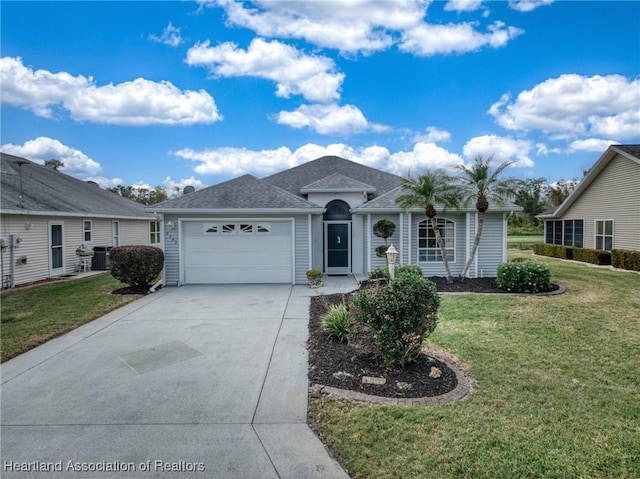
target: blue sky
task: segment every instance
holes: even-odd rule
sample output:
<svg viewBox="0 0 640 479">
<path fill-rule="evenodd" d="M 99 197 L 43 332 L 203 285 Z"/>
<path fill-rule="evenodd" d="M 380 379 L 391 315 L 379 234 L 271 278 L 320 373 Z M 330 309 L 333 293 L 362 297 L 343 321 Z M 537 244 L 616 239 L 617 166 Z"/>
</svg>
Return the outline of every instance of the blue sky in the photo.
<svg viewBox="0 0 640 479">
<path fill-rule="evenodd" d="M 535 0 L 488 2 L 480 0 L 422 1 L 208 1 L 65 2 L 2 1 L 0 70 L 2 86 L 1 149 L 40 162 L 53 158 L 65 162 L 65 173 L 109 187 L 119 184 L 181 188 L 190 183 L 198 188 L 246 173 L 262 177 L 330 153 L 404 176 L 440 168 L 450 171 L 480 154 L 515 163 L 508 173 L 519 178 L 546 177 L 550 182 L 580 177 L 612 143 L 640 143 L 640 2 Z"/>
</svg>

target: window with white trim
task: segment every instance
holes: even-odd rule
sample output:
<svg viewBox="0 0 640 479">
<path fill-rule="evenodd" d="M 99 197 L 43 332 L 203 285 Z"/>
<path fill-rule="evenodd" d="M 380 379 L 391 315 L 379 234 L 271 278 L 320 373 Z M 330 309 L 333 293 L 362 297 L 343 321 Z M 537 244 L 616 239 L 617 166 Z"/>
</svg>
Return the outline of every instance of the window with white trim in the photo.
<svg viewBox="0 0 640 479">
<path fill-rule="evenodd" d="M 150 224 L 150 244 L 159 244 L 160 242 L 160 222 L 158 221 L 151 221 Z"/>
<path fill-rule="evenodd" d="M 609 251 L 613 249 L 614 241 L 614 220 L 595 220 L 595 249 Z"/>
<path fill-rule="evenodd" d="M 431 220 L 424 220 L 418 223 L 418 262 L 443 262 L 441 250 L 437 242 L 435 231 L 431 228 Z M 436 218 L 436 226 L 439 231 L 444 243 L 446 257 L 448 261 L 454 261 L 455 255 L 455 222 L 444 218 Z"/>
<path fill-rule="evenodd" d="M 119 229 L 120 224 L 119 221 L 113 221 L 112 224 L 112 246 L 116 247 L 120 245 L 120 227 Z"/>
<path fill-rule="evenodd" d="M 90 243 L 92 240 L 92 221 L 90 220 L 83 220 L 83 242 L 86 243 Z"/>
</svg>

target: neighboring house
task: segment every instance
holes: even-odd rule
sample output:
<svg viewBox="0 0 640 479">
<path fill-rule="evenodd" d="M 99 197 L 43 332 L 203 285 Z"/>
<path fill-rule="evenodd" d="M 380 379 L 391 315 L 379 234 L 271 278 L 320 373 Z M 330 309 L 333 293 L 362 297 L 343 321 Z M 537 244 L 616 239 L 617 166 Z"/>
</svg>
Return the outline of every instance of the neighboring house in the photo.
<svg viewBox="0 0 640 479">
<path fill-rule="evenodd" d="M 81 264 L 81 258 L 75 254 L 80 245 L 89 248 L 136 244 L 148 245 L 154 242 L 160 247 L 159 222 L 142 205 L 100 188 L 96 185 L 85 182 L 22 158 L 2 153 L 1 158 L 1 212 L 0 231 L 3 288 L 76 272 Z"/>
<path fill-rule="evenodd" d="M 160 215 L 165 259 L 164 280 L 169 285 L 208 283 L 305 283 L 307 270 L 318 269 L 327 274 L 350 274 L 363 275 L 376 268 L 385 266 L 385 259 L 377 256 L 374 249 L 385 241 L 375 236 L 372 228 L 376 221 L 385 218 L 396 223 L 395 233 L 388 241 L 399 250 L 398 264 L 418 264 L 428 276 L 445 276 L 441 255 L 421 208 L 404 214 L 394 201 L 402 192 L 401 177 L 337 157 L 327 156 L 262 179 L 246 175 L 149 207 L 151 211 Z M 495 277 L 498 264 L 506 260 L 506 234 L 508 213 L 521 208 L 512 205 L 506 208 L 492 208 L 486 214 L 483 234 L 476 260 L 469 273 L 471 277 Z M 447 212 L 439 214 L 440 229 L 445 239 L 452 274 L 460 274 L 472 246 L 477 220 L 477 212 L 473 209 Z"/>
<path fill-rule="evenodd" d="M 556 210 L 538 216 L 545 221 L 545 243 L 605 250 L 617 249 L 640 250 L 640 145 L 612 145 L 597 161 L 577 187 Z"/>
</svg>

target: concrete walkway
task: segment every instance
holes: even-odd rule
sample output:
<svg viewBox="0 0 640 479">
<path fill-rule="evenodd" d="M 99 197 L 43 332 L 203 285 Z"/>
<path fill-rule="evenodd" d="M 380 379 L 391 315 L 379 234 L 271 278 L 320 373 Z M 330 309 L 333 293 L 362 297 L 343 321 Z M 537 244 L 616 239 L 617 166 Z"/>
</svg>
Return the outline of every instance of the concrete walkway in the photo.
<svg viewBox="0 0 640 479">
<path fill-rule="evenodd" d="M 314 291 L 305 286 L 275 285 L 190 286 L 179 288 L 165 288 L 2 364 L 1 440 L 0 477 L 20 477 L 147 478 L 349 478 L 306 424 L 308 305 L 310 295 L 350 291 L 357 286 L 352 278 L 330 278 L 325 287 Z"/>
</svg>

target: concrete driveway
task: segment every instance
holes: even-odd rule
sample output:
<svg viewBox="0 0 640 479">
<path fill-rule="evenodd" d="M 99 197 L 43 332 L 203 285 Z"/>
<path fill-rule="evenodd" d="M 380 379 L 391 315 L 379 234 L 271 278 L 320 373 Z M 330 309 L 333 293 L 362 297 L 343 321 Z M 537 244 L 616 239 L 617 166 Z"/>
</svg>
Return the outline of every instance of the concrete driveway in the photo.
<svg viewBox="0 0 640 479">
<path fill-rule="evenodd" d="M 3 364 L 1 417 L 2 453 L 0 464 L 2 477 L 174 478 L 348 478 L 306 424 L 307 394 L 307 339 L 309 287 L 284 285 L 194 286 L 163 289 Z"/>
</svg>

